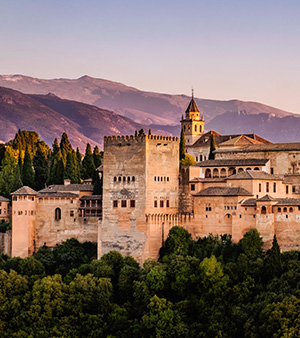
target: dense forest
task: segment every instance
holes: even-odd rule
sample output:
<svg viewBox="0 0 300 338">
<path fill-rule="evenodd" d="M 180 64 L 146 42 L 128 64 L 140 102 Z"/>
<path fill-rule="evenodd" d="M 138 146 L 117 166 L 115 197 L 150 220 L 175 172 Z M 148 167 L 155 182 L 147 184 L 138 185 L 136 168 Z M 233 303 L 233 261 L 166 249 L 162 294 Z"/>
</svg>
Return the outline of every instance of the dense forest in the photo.
<svg viewBox="0 0 300 338">
<path fill-rule="evenodd" d="M 262 240 L 256 230 L 251 230 L 236 244 L 232 243 L 230 236 L 215 237 L 211 236 L 194 241 L 185 229 L 174 226 L 160 251 L 159 260 L 147 260 L 141 267 L 132 257 L 123 257 L 117 252 L 106 253 L 100 260 L 95 260 L 96 248 L 92 243 L 80 243 L 74 239 L 70 239 L 55 248 L 42 247 L 33 257 L 22 259 L 2 256 L 0 262 L 0 337 L 44 338 L 57 337 L 203 337 L 211 338 L 220 337 L 300 337 L 300 252 L 296 251 L 281 253 L 275 236 L 271 250 L 263 251 Z"/>
<path fill-rule="evenodd" d="M 55 138 L 51 149 L 45 142 L 40 140 L 38 133 L 31 131 L 23 131 L 19 130 L 14 139 L 5 144 L 0 145 L 0 196 L 9 197 L 10 193 L 25 185 L 37 190 L 43 189 L 46 185 L 55 184 L 63 184 L 64 179 L 70 179 L 72 183 L 79 183 L 84 179 L 92 178 L 94 186 L 94 194 L 101 194 L 101 184 L 99 176 L 96 169 L 101 165 L 102 161 L 103 152 L 100 152 L 97 146 L 93 150 L 88 143 L 83 157 L 78 148 L 74 151 L 66 133 L 63 133 L 60 142 Z"/>
</svg>

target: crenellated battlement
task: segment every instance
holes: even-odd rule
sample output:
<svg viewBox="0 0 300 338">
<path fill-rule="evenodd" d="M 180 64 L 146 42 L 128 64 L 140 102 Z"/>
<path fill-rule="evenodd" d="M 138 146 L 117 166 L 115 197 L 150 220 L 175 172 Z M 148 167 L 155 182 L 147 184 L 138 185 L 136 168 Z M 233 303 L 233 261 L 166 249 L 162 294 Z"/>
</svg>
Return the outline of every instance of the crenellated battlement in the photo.
<svg viewBox="0 0 300 338">
<path fill-rule="evenodd" d="M 146 142 L 146 140 L 160 141 L 179 142 L 179 138 L 177 137 L 170 136 L 154 135 L 145 135 L 139 136 L 129 135 L 123 136 L 125 135 L 119 136 L 114 136 L 116 135 L 112 136 L 105 136 L 104 139 L 104 144 L 108 146 L 109 145 L 115 145 L 122 146 L 134 144 L 142 144 Z"/>
</svg>

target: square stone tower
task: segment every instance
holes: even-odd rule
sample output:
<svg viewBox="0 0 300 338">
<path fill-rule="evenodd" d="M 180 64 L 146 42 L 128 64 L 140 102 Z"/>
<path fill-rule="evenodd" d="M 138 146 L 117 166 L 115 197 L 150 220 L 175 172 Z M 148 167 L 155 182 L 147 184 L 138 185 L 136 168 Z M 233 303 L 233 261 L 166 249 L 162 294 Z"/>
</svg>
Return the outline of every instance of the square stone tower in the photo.
<svg viewBox="0 0 300 338">
<path fill-rule="evenodd" d="M 146 135 L 138 136 L 113 136 L 104 138 L 103 183 L 103 221 L 98 233 L 98 258 L 111 250 L 117 250 L 126 255 L 131 255 L 141 262 L 150 257 L 157 258 L 159 250 L 171 227 L 178 218 L 178 186 L 179 164 L 179 139 L 175 137 Z"/>
</svg>

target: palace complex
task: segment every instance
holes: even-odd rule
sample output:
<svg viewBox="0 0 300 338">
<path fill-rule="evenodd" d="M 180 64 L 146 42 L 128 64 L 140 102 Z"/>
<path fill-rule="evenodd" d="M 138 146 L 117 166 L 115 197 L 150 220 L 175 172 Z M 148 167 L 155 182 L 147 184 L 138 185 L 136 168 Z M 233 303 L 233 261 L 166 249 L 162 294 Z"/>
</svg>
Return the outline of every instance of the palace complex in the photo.
<svg viewBox="0 0 300 338">
<path fill-rule="evenodd" d="M 192 155 L 197 163 L 191 167 L 179 168 L 179 141 L 177 137 L 147 135 L 131 136 L 107 136 L 104 140 L 104 156 L 101 171 L 103 178 L 103 195 L 92 195 L 93 188 L 90 181 L 72 185 L 67 179 L 64 185 L 53 185 L 37 192 L 28 187 L 23 187 L 12 193 L 12 235 L 11 256 L 27 257 L 44 245 L 53 246 L 69 238 L 74 237 L 81 241 L 92 241 L 98 243 L 98 257 L 113 249 L 125 255 L 131 255 L 141 263 L 148 258 L 157 258 L 160 248 L 166 239 L 170 228 L 177 224 L 183 226 L 196 238 L 200 236 L 230 234 L 235 242 L 239 241 L 248 230 L 257 229 L 262 237 L 266 248 L 270 246 L 275 233 L 282 250 L 300 249 L 300 143 L 287 143 L 275 144 L 255 134 L 229 135 L 222 135 L 212 130 L 207 132 L 204 129 L 204 119 L 193 97 L 181 121 L 186 143 L 186 152 Z M 0 199 L 0 218 L 9 216 L 9 204 L 7 199 Z M 209 159 L 212 137 L 216 146 L 213 159 Z"/>
</svg>

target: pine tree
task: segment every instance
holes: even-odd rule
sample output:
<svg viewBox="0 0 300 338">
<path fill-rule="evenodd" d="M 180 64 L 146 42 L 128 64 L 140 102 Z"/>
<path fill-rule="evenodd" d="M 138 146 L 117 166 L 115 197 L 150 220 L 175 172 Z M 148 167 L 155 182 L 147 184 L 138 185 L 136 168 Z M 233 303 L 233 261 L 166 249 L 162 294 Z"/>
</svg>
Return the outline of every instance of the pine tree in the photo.
<svg viewBox="0 0 300 338">
<path fill-rule="evenodd" d="M 215 156 L 213 152 L 217 149 L 216 146 L 215 139 L 213 134 L 211 134 L 210 143 L 210 151 L 208 159 L 210 160 L 214 160 Z"/>
<path fill-rule="evenodd" d="M 34 188 L 34 173 L 32 161 L 28 148 L 29 147 L 26 147 L 24 160 L 23 167 L 23 184 L 32 188 Z"/>
<path fill-rule="evenodd" d="M 185 137 L 184 133 L 183 128 L 181 128 L 180 143 L 179 156 L 180 154 L 180 161 L 184 159 L 185 157 L 186 152 Z"/>
<path fill-rule="evenodd" d="M 47 181 L 48 175 L 48 159 L 46 155 L 42 150 L 40 145 L 39 144 L 35 155 L 33 159 L 34 171 L 34 175 L 35 187 L 36 191 L 44 188 Z"/>
<path fill-rule="evenodd" d="M 98 146 L 95 146 L 94 148 L 93 155 L 94 163 L 96 168 L 98 168 L 102 163 L 102 158 L 103 154 L 100 152 Z"/>
<path fill-rule="evenodd" d="M 82 178 L 84 179 L 93 178 L 94 173 L 96 169 L 95 166 L 92 152 L 90 144 L 88 142 L 86 149 L 84 158 L 82 162 Z"/>
</svg>

